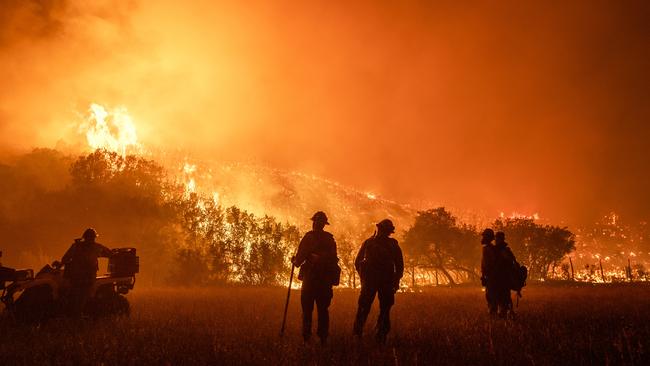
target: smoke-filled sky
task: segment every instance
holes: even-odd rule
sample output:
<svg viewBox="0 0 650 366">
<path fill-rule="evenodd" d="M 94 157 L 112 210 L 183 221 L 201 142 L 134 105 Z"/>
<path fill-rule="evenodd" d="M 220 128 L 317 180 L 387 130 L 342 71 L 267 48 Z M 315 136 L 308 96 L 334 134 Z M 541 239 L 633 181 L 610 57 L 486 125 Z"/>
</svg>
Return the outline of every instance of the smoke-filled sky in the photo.
<svg viewBox="0 0 650 366">
<path fill-rule="evenodd" d="M 317 174 L 395 200 L 417 204 L 440 204 L 480 210 L 492 215 L 501 212 L 537 213 L 554 221 L 581 222 L 613 210 L 634 219 L 647 219 L 650 205 L 650 173 L 647 162 L 650 151 L 650 4 L 644 1 L 457 2 L 331 1 L 290 2 L 124 1 L 0 0 L 0 142 L 4 151 L 54 145 L 74 134 L 79 116 L 92 102 L 129 108 L 143 144 L 192 150 L 200 158 L 255 161 L 270 166 Z"/>
</svg>

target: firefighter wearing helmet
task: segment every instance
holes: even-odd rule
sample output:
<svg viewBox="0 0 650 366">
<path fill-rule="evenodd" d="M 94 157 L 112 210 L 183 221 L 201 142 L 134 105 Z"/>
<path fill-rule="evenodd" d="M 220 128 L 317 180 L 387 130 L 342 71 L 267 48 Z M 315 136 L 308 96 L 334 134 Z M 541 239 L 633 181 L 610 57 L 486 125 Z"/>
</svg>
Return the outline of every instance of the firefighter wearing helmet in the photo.
<svg viewBox="0 0 650 366">
<path fill-rule="evenodd" d="M 487 228 L 482 232 L 481 237 L 482 252 L 481 263 L 481 282 L 482 286 L 486 287 L 485 294 L 488 307 L 490 314 L 496 314 L 497 308 L 496 298 L 494 292 L 493 286 L 488 286 L 488 280 L 491 271 L 494 266 L 494 245 L 495 233 L 491 228 Z"/>
<path fill-rule="evenodd" d="M 361 337 L 365 323 L 376 295 L 378 295 L 380 308 L 380 313 L 377 320 L 376 332 L 376 338 L 379 343 L 384 343 L 390 328 L 390 310 L 395 300 L 395 292 L 399 289 L 399 285 L 404 269 L 403 256 L 397 240 L 389 236 L 395 232 L 395 227 L 391 220 L 385 219 L 377 224 L 377 233 L 363 243 L 355 260 L 355 266 L 361 278 L 361 291 L 359 296 L 357 313 L 353 331 L 356 336 Z"/>
<path fill-rule="evenodd" d="M 500 232 L 494 233 L 493 229 L 486 229 L 483 233 L 481 242 L 483 246 L 481 267 L 482 273 L 482 284 L 486 289 L 486 298 L 488 305 L 489 314 L 492 316 L 499 316 L 505 318 L 509 316 L 514 317 L 515 315 L 513 309 L 511 296 L 510 292 L 513 272 L 513 268 L 519 269 L 520 265 L 518 264 L 514 255 L 505 240 L 505 232 Z M 517 290 L 520 297 L 520 290 Z"/>
<path fill-rule="evenodd" d="M 329 308 L 333 294 L 332 285 L 338 285 L 340 273 L 338 262 L 336 243 L 332 234 L 324 230 L 325 225 L 330 225 L 327 216 L 323 211 L 318 211 L 312 217 L 312 230 L 306 233 L 300 243 L 296 255 L 291 259 L 294 265 L 300 267 L 298 279 L 302 280 L 301 297 L 301 302 L 303 317 L 303 338 L 306 343 L 311 339 L 312 315 L 315 303 L 317 309 L 318 317 L 317 333 L 322 344 L 326 343 L 329 331 Z"/>
<path fill-rule="evenodd" d="M 111 250 L 96 241 L 98 234 L 92 227 L 85 230 L 80 239 L 75 239 L 75 241 L 64 255 L 61 261 L 64 266 L 64 278 L 69 280 L 71 287 L 69 299 L 69 311 L 72 316 L 81 316 L 86 302 L 90 295 L 90 291 L 95 281 L 98 269 L 98 257 L 111 257 Z"/>
</svg>

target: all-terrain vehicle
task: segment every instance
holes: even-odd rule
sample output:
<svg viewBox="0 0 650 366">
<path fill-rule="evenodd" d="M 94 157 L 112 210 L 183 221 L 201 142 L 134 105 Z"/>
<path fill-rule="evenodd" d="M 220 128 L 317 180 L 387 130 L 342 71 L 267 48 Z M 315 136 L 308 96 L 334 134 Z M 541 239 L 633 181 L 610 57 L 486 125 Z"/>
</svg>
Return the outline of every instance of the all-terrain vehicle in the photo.
<svg viewBox="0 0 650 366">
<path fill-rule="evenodd" d="M 63 277 L 65 267 L 56 260 L 52 265 L 45 265 L 35 276 L 31 269 L 17 270 L 5 267 L 0 267 L 0 287 L 3 291 L 0 300 L 5 304 L 5 313 L 21 322 L 38 323 L 54 317 L 65 316 L 67 307 L 67 295 L 70 290 L 69 280 Z M 95 318 L 104 316 L 129 314 L 129 304 L 124 295 L 134 288 L 135 280 L 135 274 L 139 272 L 139 258 L 136 254 L 136 248 L 120 248 L 113 249 L 108 261 L 108 275 L 97 276 L 83 311 L 84 315 Z"/>
</svg>

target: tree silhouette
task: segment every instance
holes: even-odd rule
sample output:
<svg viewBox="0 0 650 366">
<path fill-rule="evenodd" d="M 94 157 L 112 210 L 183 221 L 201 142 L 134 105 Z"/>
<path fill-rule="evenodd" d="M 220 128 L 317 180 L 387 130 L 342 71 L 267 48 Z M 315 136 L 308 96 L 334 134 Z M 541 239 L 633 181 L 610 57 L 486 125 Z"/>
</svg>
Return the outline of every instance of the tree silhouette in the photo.
<svg viewBox="0 0 650 366">
<path fill-rule="evenodd" d="M 341 268 L 341 274 L 342 282 L 346 283 L 348 287 L 356 287 L 358 281 L 357 279 L 355 265 L 354 263 L 359 246 L 355 244 L 351 238 L 346 235 L 341 235 L 337 240 L 337 252 L 340 260 L 339 264 Z"/>
<path fill-rule="evenodd" d="M 520 263 L 525 264 L 528 268 L 531 277 L 545 279 L 551 267 L 560 264 L 564 256 L 575 249 L 575 235 L 565 227 L 537 224 L 533 219 L 520 218 L 497 219 L 494 224 L 495 230 L 502 231 L 506 234 L 506 239 Z"/>
<path fill-rule="evenodd" d="M 475 229 L 459 222 L 460 221 L 442 206 L 431 210 L 419 212 L 412 227 L 407 230 L 404 237 L 403 248 L 407 258 L 406 262 L 414 271 L 416 266 L 423 267 L 429 267 L 441 273 L 446 279 L 448 283 L 453 284 L 463 276 L 472 280 L 477 280 L 477 269 L 480 252 L 476 244 L 478 238 Z"/>
</svg>

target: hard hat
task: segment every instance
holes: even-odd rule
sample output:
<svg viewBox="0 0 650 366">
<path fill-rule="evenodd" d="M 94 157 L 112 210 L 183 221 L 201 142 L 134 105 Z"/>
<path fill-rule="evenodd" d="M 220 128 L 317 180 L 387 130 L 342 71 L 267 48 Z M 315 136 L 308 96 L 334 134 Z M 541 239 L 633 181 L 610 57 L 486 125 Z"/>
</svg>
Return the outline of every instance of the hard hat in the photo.
<svg viewBox="0 0 650 366">
<path fill-rule="evenodd" d="M 376 224 L 379 230 L 383 230 L 390 233 L 394 233 L 395 231 L 395 227 L 393 223 L 390 219 L 385 219 Z"/>
<path fill-rule="evenodd" d="M 91 228 L 87 228 L 82 235 L 82 238 L 85 240 L 94 240 L 98 235 L 95 229 Z"/>
<path fill-rule="evenodd" d="M 318 211 L 312 216 L 311 220 L 315 222 L 323 223 L 327 225 L 329 225 L 328 218 L 326 214 L 322 211 Z"/>
<path fill-rule="evenodd" d="M 493 230 L 490 228 L 488 228 L 484 230 L 482 234 L 483 237 L 490 236 L 488 237 L 494 238 L 495 234 Z"/>
</svg>

